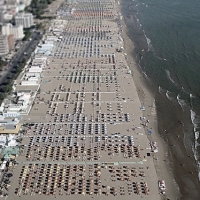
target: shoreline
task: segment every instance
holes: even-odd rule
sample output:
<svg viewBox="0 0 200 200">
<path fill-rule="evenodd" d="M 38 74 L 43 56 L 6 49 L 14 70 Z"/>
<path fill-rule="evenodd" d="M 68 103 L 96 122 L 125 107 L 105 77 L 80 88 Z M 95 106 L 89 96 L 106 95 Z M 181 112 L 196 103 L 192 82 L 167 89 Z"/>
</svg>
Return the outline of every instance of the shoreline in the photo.
<svg viewBox="0 0 200 200">
<path fill-rule="evenodd" d="M 175 197 L 179 199 L 180 197 L 178 185 L 176 183 L 173 174 L 173 169 L 171 169 L 171 163 L 169 157 L 169 153 L 170 155 L 168 144 L 167 146 L 165 142 L 161 136 L 158 132 L 157 111 L 154 102 L 155 102 L 155 98 L 151 90 L 150 89 L 146 79 L 138 67 L 135 60 L 133 50 L 134 52 L 134 45 L 132 41 L 128 35 L 128 30 L 124 20 L 124 16 L 122 14 L 123 18 L 121 21 L 123 27 L 123 31 L 121 35 L 124 41 L 124 47 L 125 47 L 124 51 L 127 55 L 127 63 L 129 63 L 129 66 L 132 72 L 132 77 L 138 91 L 138 95 L 141 102 L 142 104 L 142 100 L 146 109 L 143 116 L 150 120 L 150 127 L 149 127 L 152 131 L 154 133 L 150 136 L 148 136 L 149 141 L 156 141 L 158 146 L 159 150 L 157 154 L 155 154 L 154 165 L 155 166 L 158 178 L 161 179 L 165 180 L 167 189 L 166 191 L 166 195 L 163 195 L 162 199 L 176 199 L 173 197 Z M 121 10 L 121 3 L 120 5 L 120 12 Z M 146 133 L 148 127 L 146 129 L 145 127 Z"/>
<path fill-rule="evenodd" d="M 161 97 L 161 94 L 151 88 L 150 83 L 142 72 L 138 65 L 137 61 L 137 57 L 142 55 L 138 52 L 135 52 L 133 38 L 130 39 L 130 35 L 123 17 L 123 26 L 125 38 L 124 42 L 128 41 L 128 50 L 125 49 L 129 59 L 135 62 L 131 69 L 134 73 L 133 78 L 134 78 L 134 82 L 139 80 L 140 84 L 142 87 L 146 95 L 145 98 L 150 99 L 145 102 L 152 101 L 151 98 L 156 99 L 156 107 L 158 118 L 156 121 L 157 125 L 156 126 L 157 134 L 154 134 L 156 139 L 158 139 L 164 154 L 160 157 L 162 158 L 166 157 L 166 159 L 163 159 L 165 163 L 161 162 L 161 166 L 167 168 L 168 173 L 172 178 L 171 183 L 177 187 L 176 192 L 181 199 L 199 199 L 199 185 L 197 167 L 197 163 L 195 159 L 194 160 L 194 155 L 188 155 L 188 154 L 184 145 L 184 140 L 183 131 L 183 127 L 175 122 L 177 127 L 171 132 L 169 125 L 170 119 L 166 119 L 167 122 L 163 122 L 162 108 L 158 105 L 160 98 L 165 99 Z M 183 114 L 178 107 L 174 108 L 172 105 L 170 108 L 175 113 L 171 114 L 169 110 L 168 115 L 169 116 L 174 114 L 179 121 Z M 178 145 L 172 145 L 172 144 L 178 142 Z M 168 156 L 164 155 L 166 151 Z M 188 162 L 190 164 L 184 164 Z M 169 132 L 172 134 L 167 134 Z M 164 130 L 168 130 L 165 132 Z"/>
<path fill-rule="evenodd" d="M 180 188 L 181 195 L 182 199 L 199 199 L 199 185 L 198 174 L 197 170 L 196 161 L 192 152 L 188 153 L 184 144 L 184 137 L 183 132 L 188 129 L 189 126 L 190 128 L 190 124 L 185 125 L 184 127 L 182 126 L 176 121 L 173 123 L 171 123 L 170 119 L 167 119 L 168 114 L 167 112 L 165 117 L 161 114 L 161 110 L 162 110 L 164 105 L 159 104 L 158 107 L 159 120 L 158 124 L 159 132 L 161 136 L 166 142 L 171 153 L 170 155 L 170 159 L 173 163 L 173 169 L 175 178 Z M 174 108 L 174 109 L 170 115 L 174 115 L 177 119 L 181 117 L 184 121 L 188 121 L 189 122 L 188 116 L 183 116 L 182 110 L 179 108 Z M 164 132 L 164 130 L 165 129 L 168 131 Z M 170 111 L 172 107 L 169 107 Z M 160 98 L 162 97 L 158 97 L 156 98 Z M 162 100 L 164 101 L 163 97 Z M 170 122 L 170 127 L 169 125 Z"/>
</svg>

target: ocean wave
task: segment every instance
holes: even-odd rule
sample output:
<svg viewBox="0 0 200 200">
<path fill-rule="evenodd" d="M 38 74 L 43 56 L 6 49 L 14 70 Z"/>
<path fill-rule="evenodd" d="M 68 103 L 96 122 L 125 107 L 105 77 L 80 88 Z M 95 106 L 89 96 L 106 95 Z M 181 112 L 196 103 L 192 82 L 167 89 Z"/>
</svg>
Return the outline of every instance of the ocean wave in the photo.
<svg viewBox="0 0 200 200">
<path fill-rule="evenodd" d="M 200 117 L 200 116 L 199 116 L 195 113 L 196 112 L 191 109 L 190 111 L 191 115 L 191 121 L 194 127 L 194 130 L 195 132 L 198 127 L 199 129 Z"/>
<path fill-rule="evenodd" d="M 192 149 L 194 157 L 197 163 L 198 176 L 199 182 L 200 180 L 200 167 L 199 156 L 198 152 L 195 147 L 196 146 L 192 146 Z"/>
<path fill-rule="evenodd" d="M 193 107 L 193 99 L 195 98 L 190 92 L 190 105 L 192 109 Z"/>
<path fill-rule="evenodd" d="M 157 60 L 162 60 L 167 61 L 167 59 L 159 56 L 156 54 L 154 54 L 155 58 L 159 59 Z"/>
<path fill-rule="evenodd" d="M 193 145 L 192 149 L 194 156 L 195 160 L 198 161 L 199 157 L 198 153 L 194 146 Z"/>
<path fill-rule="evenodd" d="M 172 102 L 174 99 L 174 98 L 170 96 L 171 92 L 167 90 L 166 92 L 166 96 L 168 100 Z"/>
<path fill-rule="evenodd" d="M 141 4 L 145 6 L 148 7 L 148 5 L 144 3 Z"/>
<path fill-rule="evenodd" d="M 187 104 L 185 100 L 181 99 L 179 93 L 177 96 L 177 100 L 183 111 L 184 111 L 184 108 Z"/>
<path fill-rule="evenodd" d="M 136 20 L 140 28 L 141 26 L 142 28 L 142 25 L 139 20 L 138 17 Z"/>
<path fill-rule="evenodd" d="M 175 83 L 176 82 L 172 79 L 171 74 L 169 70 L 165 70 L 167 75 L 167 77 L 174 85 Z"/>
<path fill-rule="evenodd" d="M 200 180 L 200 164 L 199 160 L 200 156 L 198 152 L 198 148 L 200 145 L 198 142 L 198 141 L 200 134 L 198 130 L 197 132 L 195 127 L 194 129 L 194 133 L 195 139 L 193 147 L 192 145 L 192 149 L 194 156 L 194 157 L 197 163 L 198 176 L 199 182 Z M 195 114 L 193 110 L 192 117 L 193 118 L 191 119 L 196 120 L 196 112 Z"/>
<path fill-rule="evenodd" d="M 196 151 L 199 145 L 200 146 L 200 144 L 198 143 L 199 142 L 195 140 L 195 145 L 194 143 L 195 147 Z"/>
<path fill-rule="evenodd" d="M 197 149 L 200 145 L 198 142 L 199 136 L 199 132 L 197 131 L 196 130 L 195 135 L 194 148 L 196 151 Z M 197 161 L 199 159 L 199 155 L 197 155 Z"/>
<path fill-rule="evenodd" d="M 148 48 L 148 51 L 152 50 L 152 46 L 153 48 L 151 41 L 147 36 L 144 30 L 143 29 L 144 36 L 145 36 Z"/>
<path fill-rule="evenodd" d="M 148 47 L 148 51 L 150 51 L 151 47 L 152 49 L 151 41 L 146 35 L 145 33 L 145 37 L 147 42 Z"/>
<path fill-rule="evenodd" d="M 165 91 L 160 85 L 158 88 L 159 93 L 161 93 L 165 92 Z"/>
<path fill-rule="evenodd" d="M 197 131 L 195 131 L 195 140 L 197 141 L 199 138 L 199 132 Z M 196 130 L 196 129 L 195 128 L 195 130 Z"/>
<path fill-rule="evenodd" d="M 190 93 L 190 98 L 193 99 L 196 97 L 194 95 Z"/>
<path fill-rule="evenodd" d="M 149 80 L 149 78 L 146 73 L 147 72 L 142 71 L 143 76 L 148 80 Z"/>
</svg>

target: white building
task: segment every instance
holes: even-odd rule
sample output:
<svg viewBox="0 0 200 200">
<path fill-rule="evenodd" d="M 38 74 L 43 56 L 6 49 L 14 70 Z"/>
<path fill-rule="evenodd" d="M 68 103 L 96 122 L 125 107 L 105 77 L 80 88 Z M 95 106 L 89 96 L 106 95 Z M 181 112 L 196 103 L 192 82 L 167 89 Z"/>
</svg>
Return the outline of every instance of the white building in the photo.
<svg viewBox="0 0 200 200">
<path fill-rule="evenodd" d="M 18 25 L 22 25 L 24 29 L 25 28 L 30 28 L 33 24 L 33 15 L 30 13 L 20 13 L 16 15 L 15 18 L 15 24 Z"/>
<path fill-rule="evenodd" d="M 29 68 L 29 72 L 36 73 L 41 73 L 42 72 L 42 68 L 40 67 L 34 66 L 36 67 L 33 66 Z"/>
<path fill-rule="evenodd" d="M 27 6 L 29 6 L 31 4 L 31 0 L 21 0 L 19 1 Z"/>
<path fill-rule="evenodd" d="M 4 13 L 3 16 L 3 21 L 9 22 L 8 21 L 12 20 L 13 16 L 13 15 L 8 13 Z"/>
<path fill-rule="evenodd" d="M 35 77 L 39 78 L 40 77 L 40 73 L 36 72 L 27 72 L 26 74 L 25 72 L 25 77 L 29 77 L 27 78 L 31 77 Z"/>
<path fill-rule="evenodd" d="M 8 35 L 6 36 L 13 34 L 16 40 L 20 40 L 23 39 L 24 35 L 23 31 L 23 27 L 22 25 L 16 26 L 11 25 L 13 24 L 8 23 L 2 26 L 2 34 L 4 35 Z"/>
<path fill-rule="evenodd" d="M 26 7 L 25 4 L 19 4 L 17 5 L 18 11 L 18 12 L 23 11 L 24 11 L 25 7 Z"/>
<path fill-rule="evenodd" d="M 6 3 L 9 5 L 15 5 L 20 2 L 19 1 L 19 0 L 6 0 Z"/>
<path fill-rule="evenodd" d="M 29 80 L 23 80 L 22 82 L 21 80 L 21 85 L 24 86 L 38 85 L 38 82 L 34 80 L 33 81 Z"/>
<path fill-rule="evenodd" d="M 9 53 L 8 40 L 7 36 L 5 35 L 0 35 L 0 56 L 1 56 L 5 55 Z"/>
<path fill-rule="evenodd" d="M 43 56 L 36 54 L 35 58 L 32 60 L 32 66 L 37 66 L 42 67 L 42 68 L 46 66 L 47 61 L 47 57 L 42 55 Z"/>
<path fill-rule="evenodd" d="M 0 144 L 1 146 L 5 146 L 5 145 L 7 141 L 7 140 L 6 136 L 1 135 L 0 138 Z"/>
<path fill-rule="evenodd" d="M 4 14 L 5 12 L 4 7 L 3 9 L 1 3 L 0 6 L 0 23 L 1 25 L 4 21 Z"/>
</svg>

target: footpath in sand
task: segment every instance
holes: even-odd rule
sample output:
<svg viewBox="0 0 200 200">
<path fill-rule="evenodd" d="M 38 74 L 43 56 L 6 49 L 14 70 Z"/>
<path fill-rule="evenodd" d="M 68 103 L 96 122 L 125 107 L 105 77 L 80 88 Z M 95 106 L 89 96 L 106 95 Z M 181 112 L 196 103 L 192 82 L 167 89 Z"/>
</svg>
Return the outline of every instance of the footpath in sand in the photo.
<svg viewBox="0 0 200 200">
<path fill-rule="evenodd" d="M 71 13 L 60 17 L 65 22 L 58 41 L 54 42 L 54 52 L 48 56 L 48 64 L 43 68 L 40 86 L 33 106 L 29 114 L 23 116 L 22 121 L 27 127 L 22 143 L 24 147 L 17 159 L 18 165 L 13 169 L 9 191 L 8 200 L 27 199 L 75 199 L 79 198 L 84 199 L 94 198 L 99 199 L 149 199 L 156 200 L 166 197 L 160 195 L 157 172 L 154 165 L 154 155 L 147 136 L 147 130 L 142 127 L 149 123 L 148 119 L 142 117 L 144 113 L 141 108 L 143 104 L 140 100 L 124 53 L 118 50 L 125 45 L 120 35 L 121 31 L 120 21 L 116 22 L 117 10 L 115 1 L 84 1 L 70 6 L 64 5 L 61 10 L 73 9 Z M 57 24 L 52 22 L 51 26 L 45 36 L 53 36 L 52 30 L 56 29 Z"/>
</svg>

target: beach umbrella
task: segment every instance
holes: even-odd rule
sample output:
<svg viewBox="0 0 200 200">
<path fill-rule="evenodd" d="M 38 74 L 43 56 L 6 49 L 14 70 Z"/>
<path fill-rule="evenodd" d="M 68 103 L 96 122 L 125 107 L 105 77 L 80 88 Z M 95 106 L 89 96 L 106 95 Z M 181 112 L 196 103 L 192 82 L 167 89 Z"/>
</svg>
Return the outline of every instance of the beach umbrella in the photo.
<svg viewBox="0 0 200 200">
<path fill-rule="evenodd" d="M 84 197 L 85 195 L 85 191 L 82 191 L 81 195 L 82 194 Z"/>
<path fill-rule="evenodd" d="M 109 190 L 110 190 L 110 186 L 106 186 L 106 189 Z"/>
</svg>

